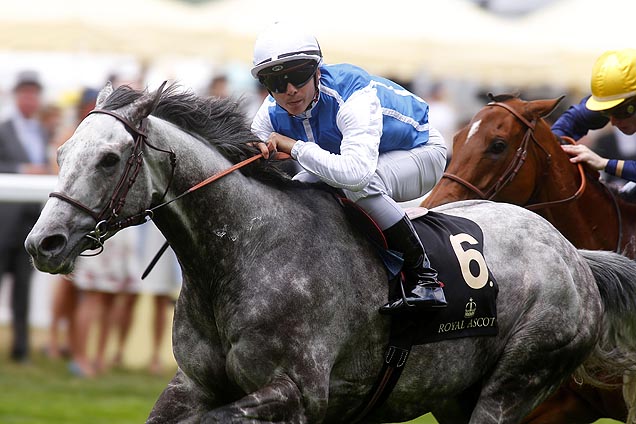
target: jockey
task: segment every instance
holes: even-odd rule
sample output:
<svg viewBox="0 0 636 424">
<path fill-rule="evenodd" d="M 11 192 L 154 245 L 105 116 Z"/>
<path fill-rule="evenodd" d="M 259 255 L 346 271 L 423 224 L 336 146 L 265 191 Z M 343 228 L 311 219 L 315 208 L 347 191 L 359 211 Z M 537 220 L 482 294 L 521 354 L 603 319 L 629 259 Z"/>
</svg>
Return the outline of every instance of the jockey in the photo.
<svg viewBox="0 0 636 424">
<path fill-rule="evenodd" d="M 636 49 L 629 49 L 606 51 L 596 61 L 592 71 L 591 84 L 592 95 L 584 98 L 580 103 L 572 106 L 553 124 L 552 129 L 554 133 L 560 136 L 568 136 L 577 140 L 586 135 L 589 130 L 602 128 L 609 122 L 624 134 L 629 135 L 636 133 Z M 562 145 L 565 151 L 572 156 L 570 160 L 574 163 L 584 162 L 597 170 L 603 170 L 609 174 L 631 181 L 636 181 L 636 161 L 627 161 L 603 158 L 583 145 Z"/>
<path fill-rule="evenodd" d="M 429 192 L 443 175 L 446 159 L 446 148 L 442 135 L 428 124 L 428 103 L 390 80 L 370 75 L 362 69 L 349 64 L 325 65 L 317 39 L 299 29 L 278 22 L 260 35 L 255 42 L 252 74 L 270 93 L 254 117 L 251 131 L 263 142 L 258 145 L 266 158 L 272 150 L 289 154 L 303 168 L 293 179 L 309 182 L 322 181 L 331 186 L 342 189 L 347 197 L 368 213 L 382 229 L 390 249 L 404 254 L 405 296 L 390 302 L 380 308 L 381 314 L 399 312 L 409 306 L 426 309 L 447 306 L 442 286 L 437 279 L 437 273 L 431 266 L 423 246 L 404 210 L 395 202 L 413 200 Z"/>
</svg>

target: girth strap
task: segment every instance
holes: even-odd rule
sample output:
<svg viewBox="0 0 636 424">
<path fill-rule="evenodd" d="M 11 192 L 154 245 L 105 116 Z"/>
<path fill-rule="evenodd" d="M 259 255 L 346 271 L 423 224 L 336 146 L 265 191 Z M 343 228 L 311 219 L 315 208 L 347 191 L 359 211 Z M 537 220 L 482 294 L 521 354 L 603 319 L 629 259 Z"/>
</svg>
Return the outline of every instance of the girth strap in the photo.
<svg viewBox="0 0 636 424">
<path fill-rule="evenodd" d="M 354 415 L 353 424 L 361 422 L 370 414 L 380 407 L 390 395 L 398 382 L 405 366 L 413 344 L 413 335 L 416 332 L 410 329 L 414 324 L 410 320 L 391 317 L 391 327 L 388 346 L 385 352 L 383 365 L 369 394 L 359 409 Z"/>
</svg>

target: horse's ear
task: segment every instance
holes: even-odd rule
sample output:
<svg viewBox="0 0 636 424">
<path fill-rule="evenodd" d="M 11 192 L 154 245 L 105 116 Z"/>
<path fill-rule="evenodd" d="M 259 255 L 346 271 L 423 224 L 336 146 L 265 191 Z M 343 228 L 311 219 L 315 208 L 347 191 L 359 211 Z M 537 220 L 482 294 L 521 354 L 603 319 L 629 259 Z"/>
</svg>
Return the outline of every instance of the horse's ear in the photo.
<svg viewBox="0 0 636 424">
<path fill-rule="evenodd" d="M 107 98 L 113 93 L 113 88 L 112 84 L 109 80 L 99 93 L 96 101 L 96 105 L 95 107 L 96 109 L 100 109 L 104 103 Z"/>
<path fill-rule="evenodd" d="M 149 116 L 155 109 L 160 100 L 167 81 L 165 81 L 154 93 L 146 92 L 139 98 L 129 105 L 122 114 L 126 116 L 130 122 L 137 124 L 144 118 Z"/>
<path fill-rule="evenodd" d="M 565 96 L 563 95 L 558 98 L 554 99 L 542 100 L 537 100 L 528 102 L 528 107 L 531 112 L 533 116 L 545 117 L 551 114 L 556 108 L 561 101 Z"/>
</svg>

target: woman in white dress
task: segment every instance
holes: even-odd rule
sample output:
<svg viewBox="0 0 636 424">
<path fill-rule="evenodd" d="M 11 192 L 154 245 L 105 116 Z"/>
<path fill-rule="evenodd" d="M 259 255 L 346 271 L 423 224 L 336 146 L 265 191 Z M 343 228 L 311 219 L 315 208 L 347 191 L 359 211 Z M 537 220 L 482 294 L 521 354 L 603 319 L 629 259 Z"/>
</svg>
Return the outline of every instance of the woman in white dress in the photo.
<svg viewBox="0 0 636 424">
<path fill-rule="evenodd" d="M 79 305 L 75 317 L 75 327 L 73 356 L 70 371 L 79 376 L 90 377 L 104 371 L 107 341 L 113 327 L 117 326 L 119 330 L 117 355 L 121 355 L 130 325 L 122 325 L 122 317 L 127 311 L 131 311 L 141 288 L 140 268 L 136 252 L 137 242 L 137 231 L 125 230 L 108 240 L 102 253 L 96 256 L 79 258 L 72 278 L 75 285 L 81 293 Z M 90 360 L 88 353 L 89 334 L 94 323 L 98 323 L 99 332 L 94 360 Z M 121 298 L 121 309 L 118 309 L 116 299 Z"/>
</svg>

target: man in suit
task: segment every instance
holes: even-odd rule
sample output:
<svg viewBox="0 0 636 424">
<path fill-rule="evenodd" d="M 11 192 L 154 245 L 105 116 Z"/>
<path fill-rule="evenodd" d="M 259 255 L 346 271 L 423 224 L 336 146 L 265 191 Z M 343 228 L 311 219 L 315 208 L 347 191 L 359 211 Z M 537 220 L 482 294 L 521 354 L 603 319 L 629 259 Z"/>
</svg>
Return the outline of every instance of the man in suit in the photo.
<svg viewBox="0 0 636 424">
<path fill-rule="evenodd" d="M 0 206 L 0 277 L 10 273 L 13 277 L 13 287 L 11 293 L 13 340 L 10 354 L 13 361 L 24 362 L 29 359 L 29 331 L 28 324 L 30 287 L 33 268 L 23 245 L 25 238 L 37 219 L 41 208 L 41 203 L 24 203 L 2 202 Z M 14 107 L 8 119 L 0 123 L 0 173 L 43 174 L 51 173 L 47 158 L 47 142 L 44 130 L 37 117 L 41 104 L 42 87 L 37 73 L 30 71 L 19 72 L 13 91 Z"/>
</svg>

